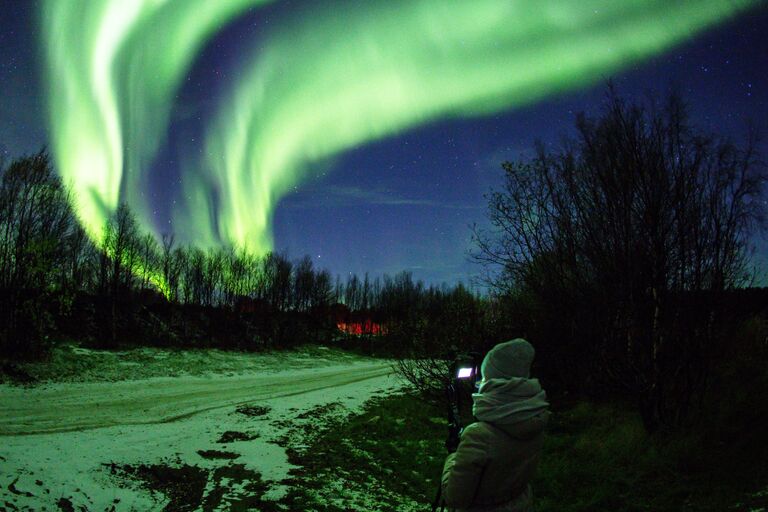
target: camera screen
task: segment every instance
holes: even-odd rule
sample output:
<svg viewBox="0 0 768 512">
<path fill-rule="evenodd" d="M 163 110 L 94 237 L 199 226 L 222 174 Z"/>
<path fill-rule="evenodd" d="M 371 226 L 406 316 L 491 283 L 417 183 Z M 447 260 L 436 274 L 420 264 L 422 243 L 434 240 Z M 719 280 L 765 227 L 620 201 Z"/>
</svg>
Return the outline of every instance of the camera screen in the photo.
<svg viewBox="0 0 768 512">
<path fill-rule="evenodd" d="M 468 378 L 472 377 L 473 372 L 473 368 L 471 367 L 461 367 L 460 369 L 459 367 L 457 374 L 457 378 L 462 379 Z"/>
</svg>

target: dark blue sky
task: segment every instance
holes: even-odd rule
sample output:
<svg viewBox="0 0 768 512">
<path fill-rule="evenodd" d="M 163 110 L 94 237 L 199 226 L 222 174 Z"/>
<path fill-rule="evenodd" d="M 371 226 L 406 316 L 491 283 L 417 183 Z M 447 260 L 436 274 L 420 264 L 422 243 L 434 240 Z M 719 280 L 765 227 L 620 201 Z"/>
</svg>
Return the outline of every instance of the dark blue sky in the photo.
<svg viewBox="0 0 768 512">
<path fill-rule="evenodd" d="M 605 83 L 600 84 L 495 116 L 435 123 L 349 151 L 313 169 L 312 177 L 280 202 L 274 218 L 276 247 L 297 258 L 306 253 L 334 274 L 412 271 L 414 276 L 433 283 L 467 281 L 479 270 L 466 259 L 470 244 L 469 224 L 484 223 L 485 192 L 501 182 L 501 161 L 528 156 L 536 139 L 555 145 L 571 132 L 576 112 L 599 113 L 605 93 Z M 702 128 L 742 139 L 749 121 L 768 132 L 768 7 L 728 23 L 612 77 L 623 97 L 642 98 L 649 91 L 664 92 L 674 85 L 685 94 L 694 121 Z M 35 0 L 0 0 L 0 151 L 7 158 L 33 152 L 47 143 L 44 91 L 39 72 L 39 46 Z M 306 2 L 283 2 L 260 12 L 258 18 L 245 16 L 220 33 L 199 56 L 186 87 L 179 92 L 174 119 L 169 128 L 168 143 L 158 155 L 153 172 L 153 187 L 161 189 L 178 174 L 179 152 L 189 147 L 189 141 L 204 130 L 206 118 L 215 107 L 213 99 L 236 67 L 243 39 L 259 38 L 264 24 L 275 23 Z M 159 203 L 157 222 L 161 222 L 168 209 Z"/>
</svg>

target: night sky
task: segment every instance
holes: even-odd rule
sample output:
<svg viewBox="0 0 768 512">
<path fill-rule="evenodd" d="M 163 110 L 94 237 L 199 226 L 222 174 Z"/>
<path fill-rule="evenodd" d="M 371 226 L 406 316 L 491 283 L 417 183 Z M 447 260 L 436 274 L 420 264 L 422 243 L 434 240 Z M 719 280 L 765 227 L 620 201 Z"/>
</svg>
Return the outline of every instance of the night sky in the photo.
<svg viewBox="0 0 768 512">
<path fill-rule="evenodd" d="M 650 91 L 665 92 L 673 85 L 684 93 L 694 121 L 705 129 L 742 139 L 749 121 L 768 133 L 768 10 L 766 3 L 646 57 L 631 60 L 619 70 L 598 71 L 587 81 L 505 107 L 497 105 L 471 116 L 464 112 L 428 115 L 357 142 L 353 138 L 338 150 L 318 151 L 319 157 L 303 164 L 301 178 L 284 187 L 270 218 L 274 247 L 294 258 L 307 254 L 334 274 L 394 273 L 405 269 L 429 283 L 468 281 L 479 271 L 468 259 L 471 223 L 485 223 L 485 192 L 502 182 L 500 162 L 529 156 L 537 139 L 556 148 L 563 136 L 572 133 L 575 115 L 581 111 L 596 115 L 602 107 L 607 79 L 612 78 L 622 96 L 641 99 Z M 185 219 L 175 212 L 175 202 L 184 197 L 182 181 L 210 150 L 205 137 L 227 122 L 232 89 L 248 74 L 249 61 L 271 51 L 280 73 L 294 63 L 280 61 L 281 37 L 324 16 L 343 18 L 351 8 L 350 1 L 279 1 L 268 5 L 246 9 L 215 29 L 196 53 L 181 82 L 172 92 L 167 122 L 157 129 L 157 145 L 147 163 L 125 162 L 146 167 L 138 189 L 124 182 L 119 188 L 121 197 L 146 203 L 144 221 L 159 233 L 174 231 L 187 242 L 212 243 L 189 227 L 202 222 L 196 215 Z M 48 111 L 47 75 L 52 89 L 57 87 L 57 77 L 45 72 L 41 3 L 30 0 L 0 0 L 0 151 L 8 159 L 49 146 L 56 153 Z M 207 201 L 215 212 L 227 199 L 220 183 L 211 182 Z M 355 32 L 354 19 L 364 19 L 363 3 L 386 14 L 383 2 L 359 3 L 350 17 L 350 32 Z M 339 65 L 331 54 L 328 63 L 311 55 L 310 70 Z M 275 101 L 290 99 L 290 93 L 280 88 Z M 226 129 L 218 134 L 225 145 L 229 136 Z M 223 237 L 223 229 L 213 228 L 214 238 Z M 455 65 L 471 67 L 471 58 Z M 768 145 L 762 143 L 761 150 L 768 155 Z M 268 98 L 262 103 L 276 109 Z M 297 37 L 296 45 L 308 43 Z M 592 3 L 573 1 L 574 6 Z"/>
</svg>

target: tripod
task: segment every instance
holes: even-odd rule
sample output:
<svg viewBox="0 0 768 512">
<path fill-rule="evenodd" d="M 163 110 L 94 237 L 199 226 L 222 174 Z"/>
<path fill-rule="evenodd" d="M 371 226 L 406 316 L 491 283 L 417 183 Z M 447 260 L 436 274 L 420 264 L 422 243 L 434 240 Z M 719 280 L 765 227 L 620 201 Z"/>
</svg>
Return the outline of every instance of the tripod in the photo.
<svg viewBox="0 0 768 512">
<path fill-rule="evenodd" d="M 455 383 L 451 382 L 446 388 L 446 394 L 448 401 L 448 428 L 449 432 L 445 444 L 446 449 L 449 454 L 455 452 L 458 447 L 461 433 L 463 429 L 459 413 L 459 395 L 457 392 Z M 438 509 L 442 512 L 445 510 L 445 504 L 442 498 L 442 478 L 438 479 L 437 493 L 432 506 L 432 512 L 436 512 Z"/>
</svg>

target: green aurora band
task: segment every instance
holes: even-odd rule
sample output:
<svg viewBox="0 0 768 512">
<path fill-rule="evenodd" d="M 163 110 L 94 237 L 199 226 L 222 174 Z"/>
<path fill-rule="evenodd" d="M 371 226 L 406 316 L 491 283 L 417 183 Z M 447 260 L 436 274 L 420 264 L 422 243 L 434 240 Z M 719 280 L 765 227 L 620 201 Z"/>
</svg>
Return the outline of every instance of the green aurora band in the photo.
<svg viewBox="0 0 768 512">
<path fill-rule="evenodd" d="M 232 244 L 257 255 L 272 249 L 271 218 L 277 201 L 300 182 L 306 170 L 348 149 L 439 119 L 483 115 L 527 104 L 556 93 L 585 86 L 670 47 L 757 4 L 757 0 L 415 0 L 359 1 L 346 0 L 308 7 L 271 31 L 219 103 L 219 112 L 207 131 L 202 161 L 188 162 L 184 169 L 181 205 L 173 211 L 175 231 L 185 240 L 201 245 Z M 106 220 L 122 200 L 129 202 L 146 228 L 151 227 L 149 209 L 142 199 L 143 182 L 165 133 L 173 97 L 205 41 L 246 9 L 269 2 L 258 0 L 46 0 L 43 15 L 53 150 L 62 176 L 74 187 L 78 215 L 91 237 L 98 241 Z"/>
<path fill-rule="evenodd" d="M 121 202 L 128 202 L 145 227 L 149 227 L 149 207 L 143 199 L 142 184 L 158 148 L 163 141 L 174 96 L 198 52 L 206 41 L 229 21 L 249 7 L 268 3 L 272 0 L 45 0 L 41 17 L 49 98 L 48 105 L 52 147 L 59 171 L 73 190 L 79 219 L 93 241 L 100 240 L 105 222 Z"/>
</svg>

